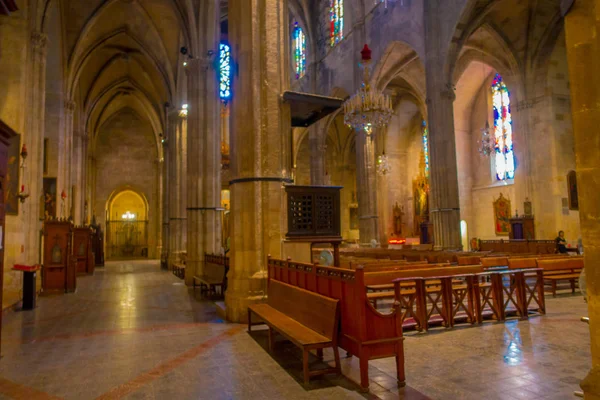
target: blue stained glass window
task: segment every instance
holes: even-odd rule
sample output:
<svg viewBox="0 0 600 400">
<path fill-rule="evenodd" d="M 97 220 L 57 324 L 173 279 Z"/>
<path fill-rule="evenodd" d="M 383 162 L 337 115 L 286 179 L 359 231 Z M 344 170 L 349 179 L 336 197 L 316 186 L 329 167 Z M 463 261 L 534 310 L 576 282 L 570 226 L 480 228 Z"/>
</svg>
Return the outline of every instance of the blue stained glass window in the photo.
<svg viewBox="0 0 600 400">
<path fill-rule="evenodd" d="M 427 122 L 423 119 L 422 126 L 422 135 L 423 147 L 425 163 L 425 174 L 428 178 L 429 174 L 430 165 L 429 160 L 429 144 L 428 131 Z"/>
<path fill-rule="evenodd" d="M 231 68 L 231 50 L 229 45 L 225 43 L 221 43 L 220 46 L 219 73 L 220 79 L 220 83 L 219 90 L 220 98 L 225 101 L 231 98 L 231 77 L 232 73 Z"/>
<path fill-rule="evenodd" d="M 306 37 L 302 29 L 296 21 L 293 36 L 293 41 L 294 55 L 295 65 L 296 79 L 298 79 L 305 75 L 306 71 Z"/>
<path fill-rule="evenodd" d="M 513 140 L 512 121 L 510 105 L 510 93 L 500 74 L 496 74 L 492 86 L 494 129 L 495 149 L 495 164 L 496 180 L 503 181 L 509 179 L 514 179 L 515 173 L 515 162 L 513 148 Z"/>
<path fill-rule="evenodd" d="M 344 0 L 330 0 L 330 39 L 332 48 L 336 44 L 343 39 L 344 13 Z"/>
</svg>

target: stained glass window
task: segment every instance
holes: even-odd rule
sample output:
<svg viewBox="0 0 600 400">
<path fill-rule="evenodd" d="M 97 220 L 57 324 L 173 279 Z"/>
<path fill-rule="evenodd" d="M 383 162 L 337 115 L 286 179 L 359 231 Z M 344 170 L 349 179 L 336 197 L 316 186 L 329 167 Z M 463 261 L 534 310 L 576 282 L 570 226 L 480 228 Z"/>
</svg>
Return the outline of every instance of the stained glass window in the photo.
<svg viewBox="0 0 600 400">
<path fill-rule="evenodd" d="M 305 74 L 306 70 L 306 37 L 302 29 L 296 21 L 293 34 L 294 44 L 293 42 L 295 64 L 296 78 L 297 79 L 301 78 Z"/>
<path fill-rule="evenodd" d="M 496 74 L 492 84 L 493 106 L 494 128 L 495 150 L 495 166 L 496 178 L 501 181 L 509 179 L 514 179 L 515 173 L 515 163 L 513 149 L 512 121 L 510 105 L 510 93 L 500 74 Z"/>
<path fill-rule="evenodd" d="M 422 126 L 422 135 L 423 147 L 425 163 L 425 175 L 429 177 L 429 166 L 430 168 L 429 159 L 429 144 L 428 131 L 427 122 L 423 119 Z"/>
<path fill-rule="evenodd" d="M 331 46 L 333 46 L 343 39 L 344 12 L 344 0 L 330 0 L 330 30 Z"/>
<path fill-rule="evenodd" d="M 220 43 L 220 60 L 219 64 L 220 80 L 220 84 L 219 88 L 220 98 L 225 101 L 231 98 L 231 50 L 229 45 L 225 43 Z"/>
</svg>

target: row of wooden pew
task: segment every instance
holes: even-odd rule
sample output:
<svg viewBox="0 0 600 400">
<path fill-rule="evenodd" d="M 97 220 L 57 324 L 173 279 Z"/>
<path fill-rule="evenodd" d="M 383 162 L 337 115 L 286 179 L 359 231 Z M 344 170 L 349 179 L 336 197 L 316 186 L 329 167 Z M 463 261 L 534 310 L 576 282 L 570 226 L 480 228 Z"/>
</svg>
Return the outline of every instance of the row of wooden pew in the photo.
<svg viewBox="0 0 600 400">
<path fill-rule="evenodd" d="M 249 307 L 249 330 L 253 324 L 251 315 L 256 313 L 269 327 L 269 342 L 271 347 L 274 333 L 279 332 L 304 350 L 305 383 L 319 372 L 308 369 L 308 351 L 315 348 L 321 357 L 323 347 L 334 347 L 336 366 L 324 372 L 339 372 L 339 357 L 336 350 L 338 346 L 360 359 L 360 386 L 368 391 L 368 360 L 395 356 L 399 386 L 404 385 L 405 378 L 404 367 L 403 330 L 413 328 L 424 332 L 438 324 L 450 329 L 457 323 L 481 324 L 486 319 L 502 321 L 510 317 L 526 319 L 531 315 L 543 315 L 546 311 L 544 286 L 563 279 L 573 282 L 583 267 L 583 260 L 579 257 L 550 258 L 546 257 L 490 257 L 475 265 L 428 264 L 394 260 L 378 260 L 373 263 L 349 263 L 346 269 L 268 258 L 269 299 L 267 304 Z M 383 312 L 377 309 L 377 299 L 391 299 L 390 312 Z M 331 298 L 338 303 L 326 303 Z"/>
</svg>

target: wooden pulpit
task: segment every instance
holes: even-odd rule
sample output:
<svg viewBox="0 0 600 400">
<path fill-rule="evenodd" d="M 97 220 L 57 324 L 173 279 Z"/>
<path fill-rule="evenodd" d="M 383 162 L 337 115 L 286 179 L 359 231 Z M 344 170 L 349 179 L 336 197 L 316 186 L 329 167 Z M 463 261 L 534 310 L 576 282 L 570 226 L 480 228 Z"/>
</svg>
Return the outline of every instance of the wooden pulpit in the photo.
<svg viewBox="0 0 600 400">
<path fill-rule="evenodd" d="M 73 225 L 69 221 L 63 220 L 49 220 L 44 222 L 43 237 L 44 242 L 43 251 L 42 288 L 44 294 L 74 292 L 76 288 L 76 282 L 77 264 L 75 259 L 72 255 Z"/>
<path fill-rule="evenodd" d="M 94 274 L 95 263 L 93 259 L 92 244 L 92 231 L 90 227 L 84 226 L 79 226 L 74 228 L 73 241 L 73 255 L 77 261 L 77 274 Z"/>
</svg>

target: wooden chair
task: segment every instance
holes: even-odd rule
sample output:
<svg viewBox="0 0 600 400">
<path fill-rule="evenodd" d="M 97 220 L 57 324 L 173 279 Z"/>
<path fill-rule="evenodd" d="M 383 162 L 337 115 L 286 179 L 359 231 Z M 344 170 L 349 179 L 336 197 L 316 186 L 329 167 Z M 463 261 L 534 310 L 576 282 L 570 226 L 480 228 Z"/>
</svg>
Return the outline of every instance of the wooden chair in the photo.
<svg viewBox="0 0 600 400">
<path fill-rule="evenodd" d="M 311 376 L 321 375 L 331 373 L 341 373 L 339 352 L 337 344 L 337 337 L 339 326 L 339 300 L 334 299 L 271 279 L 268 289 L 268 303 L 255 304 L 248 307 L 248 331 L 251 332 L 251 327 L 262 323 L 252 323 L 252 314 L 257 314 L 269 328 L 269 350 L 273 352 L 274 342 L 274 333 L 277 332 L 303 350 L 303 366 L 304 384 L 307 385 Z M 332 347 L 335 359 L 335 367 L 313 371 L 309 370 L 309 350 L 317 350 L 317 355 L 322 359 L 322 349 Z"/>
</svg>

